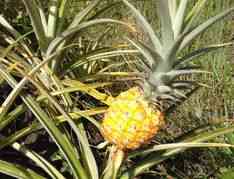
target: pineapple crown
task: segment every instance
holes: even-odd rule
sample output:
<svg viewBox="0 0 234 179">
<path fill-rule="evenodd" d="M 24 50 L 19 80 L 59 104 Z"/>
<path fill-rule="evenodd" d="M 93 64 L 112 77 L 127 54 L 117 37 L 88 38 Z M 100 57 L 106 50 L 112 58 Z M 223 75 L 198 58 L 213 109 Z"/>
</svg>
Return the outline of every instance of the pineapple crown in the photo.
<svg viewBox="0 0 234 179">
<path fill-rule="evenodd" d="M 165 99 L 172 102 L 179 101 L 186 98 L 186 95 L 180 90 L 191 89 L 192 85 L 197 83 L 188 80 L 186 81 L 179 80 L 178 77 L 182 75 L 187 75 L 197 73 L 208 73 L 208 72 L 200 70 L 198 66 L 188 64 L 193 60 L 207 53 L 232 44 L 232 43 L 217 44 L 197 49 L 179 58 L 178 54 L 195 40 L 201 34 L 214 24 L 230 14 L 234 9 L 233 7 L 215 16 L 210 18 L 204 22 L 199 24 L 198 21 L 200 13 L 208 0 L 198 0 L 189 12 L 187 14 L 188 0 L 157 0 L 157 14 L 160 21 L 160 39 L 158 34 L 155 33 L 152 27 L 141 13 L 130 3 L 126 0 L 123 1 L 131 11 L 140 24 L 142 29 L 148 36 L 152 45 L 150 47 L 141 41 L 137 40 L 127 39 L 141 53 L 144 58 L 143 62 L 145 67 L 149 73 L 143 83 L 143 87 L 146 95 L 145 97 Z"/>
</svg>

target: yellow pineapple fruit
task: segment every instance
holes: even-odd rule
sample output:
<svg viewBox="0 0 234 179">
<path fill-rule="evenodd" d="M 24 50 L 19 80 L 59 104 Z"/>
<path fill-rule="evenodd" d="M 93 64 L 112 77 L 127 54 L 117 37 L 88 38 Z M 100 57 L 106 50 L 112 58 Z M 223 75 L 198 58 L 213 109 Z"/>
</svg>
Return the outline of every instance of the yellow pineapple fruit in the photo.
<svg viewBox="0 0 234 179">
<path fill-rule="evenodd" d="M 150 105 L 148 101 L 144 99 L 142 90 L 137 87 L 133 87 L 126 91 L 121 93 L 120 95 L 113 99 L 111 103 L 109 108 L 105 114 L 104 119 L 102 125 L 102 133 L 106 140 L 116 145 L 119 149 L 124 150 L 131 149 L 135 149 L 143 144 L 148 142 L 158 131 L 160 127 L 163 123 L 163 114 L 155 107 Z"/>
</svg>

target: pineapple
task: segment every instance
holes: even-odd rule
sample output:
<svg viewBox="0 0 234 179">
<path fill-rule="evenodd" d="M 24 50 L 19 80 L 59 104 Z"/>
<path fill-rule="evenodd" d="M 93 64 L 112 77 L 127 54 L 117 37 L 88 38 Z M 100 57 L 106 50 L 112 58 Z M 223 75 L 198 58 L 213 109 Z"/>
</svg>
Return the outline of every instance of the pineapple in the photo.
<svg viewBox="0 0 234 179">
<path fill-rule="evenodd" d="M 146 143 L 148 141 L 156 134 L 163 122 L 163 115 L 161 111 L 150 105 L 148 101 L 144 99 L 143 95 L 143 91 L 138 87 L 132 87 L 128 91 L 122 92 L 119 96 L 114 99 L 106 113 L 102 125 L 103 127 L 102 132 L 106 139 L 112 143 L 114 143 L 118 148 L 122 150 L 131 149 L 136 149 L 142 144 Z"/>
<path fill-rule="evenodd" d="M 105 139 L 111 143 L 116 145 L 120 150 L 133 150 L 150 141 L 157 133 L 163 123 L 165 114 L 161 108 L 163 107 L 154 106 L 155 102 L 159 104 L 163 103 L 170 107 L 170 105 L 175 106 L 186 99 L 188 95 L 184 94 L 187 89 L 193 90 L 195 82 L 182 80 L 178 77 L 197 73 L 203 73 L 204 71 L 197 69 L 196 65 L 189 63 L 196 57 L 200 56 L 207 52 L 224 46 L 222 45 L 213 45 L 212 48 L 202 48 L 189 53 L 181 57 L 181 51 L 185 48 L 199 35 L 216 22 L 231 13 L 234 9 L 232 8 L 216 16 L 211 18 L 202 24 L 196 25 L 197 18 L 199 18 L 200 11 L 205 4 L 205 1 L 197 1 L 188 15 L 186 15 L 186 7 L 189 5 L 187 0 L 180 1 L 162 0 L 157 0 L 157 10 L 161 25 L 161 33 L 160 38 L 155 34 L 152 28 L 146 20 L 135 7 L 126 0 L 122 0 L 133 13 L 140 24 L 144 31 L 148 35 L 151 42 L 150 46 L 138 40 L 128 40 L 141 53 L 144 58 L 143 62 L 144 66 L 145 77 L 140 85 L 129 89 L 113 99 L 104 117 L 102 124 L 102 133 Z"/>
</svg>

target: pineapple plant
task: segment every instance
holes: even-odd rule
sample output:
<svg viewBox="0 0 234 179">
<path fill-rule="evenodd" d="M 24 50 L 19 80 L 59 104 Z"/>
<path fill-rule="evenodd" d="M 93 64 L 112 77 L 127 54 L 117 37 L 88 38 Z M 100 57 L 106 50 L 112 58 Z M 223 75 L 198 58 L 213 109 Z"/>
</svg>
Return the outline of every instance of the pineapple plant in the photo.
<svg viewBox="0 0 234 179">
<path fill-rule="evenodd" d="M 183 56 L 181 52 L 199 35 L 209 28 L 213 24 L 222 19 L 233 11 L 233 8 L 221 13 L 198 25 L 197 24 L 199 14 L 207 1 L 203 0 L 197 1 L 190 12 L 186 15 L 186 11 L 188 4 L 188 0 L 177 1 L 161 0 L 157 0 L 157 10 L 160 23 L 160 35 L 158 36 L 147 21 L 135 7 L 126 0 L 123 0 L 124 4 L 131 10 L 143 30 L 148 36 L 151 42 L 151 46 L 139 40 L 127 39 L 144 57 L 144 78 L 140 84 L 123 92 L 111 101 L 109 108 L 105 114 L 102 124 L 102 133 L 105 139 L 116 146 L 121 150 L 133 150 L 148 142 L 155 136 L 162 125 L 164 120 L 165 112 L 164 106 L 170 107 L 171 105 L 175 106 L 183 101 L 187 98 L 187 90 L 193 91 L 194 87 L 199 84 L 194 81 L 184 80 L 179 77 L 193 74 L 206 72 L 199 69 L 196 65 L 192 64 L 192 60 L 196 59 L 200 56 L 224 46 L 230 45 L 230 43 L 224 44 L 214 45 L 195 50 Z"/>
<path fill-rule="evenodd" d="M 179 76 L 189 74 L 202 72 L 186 62 L 207 52 L 230 44 L 220 44 L 197 50 L 184 56 L 180 52 L 198 35 L 211 25 L 232 12 L 233 8 L 220 14 L 200 25 L 196 26 L 195 22 L 206 0 L 198 0 L 188 15 L 184 14 L 188 0 L 175 1 L 170 0 L 158 0 L 158 12 L 162 28 L 160 36 L 155 35 L 149 24 L 135 8 L 125 0 L 124 2 L 134 14 L 140 23 L 143 29 L 150 37 L 152 45 L 150 46 L 138 40 L 127 40 L 144 56 L 143 65 L 144 77 L 140 83 L 106 102 L 107 95 L 97 91 L 96 88 L 106 86 L 106 83 L 86 84 L 76 81 L 82 76 L 80 73 L 63 76 L 65 58 L 63 58 L 66 54 L 64 50 L 69 50 L 73 44 L 74 37 L 94 25 L 106 23 L 117 23 L 128 27 L 128 24 L 112 19 L 94 19 L 87 16 L 102 0 L 91 1 L 88 6 L 77 15 L 69 26 L 66 22 L 66 18 L 64 13 L 66 1 L 56 1 L 48 6 L 49 13 L 44 13 L 44 8 L 38 5 L 40 1 L 30 0 L 23 0 L 30 17 L 38 44 L 38 52 L 27 43 L 27 34 L 22 35 L 18 32 L 0 15 L 0 23 L 11 35 L 3 36 L 9 46 L 1 50 L 0 77 L 0 85 L 7 84 L 13 88 L 11 92 L 0 106 L 0 129 L 6 128 L 8 124 L 18 119 L 22 115 L 34 114 L 33 123 L 30 119 L 24 127 L 6 136 L 1 135 L 0 150 L 9 145 L 24 155 L 37 166 L 41 168 L 40 171 L 13 163 L 0 160 L 0 172 L 19 178 L 45 178 L 44 176 L 53 178 L 110 179 L 128 179 L 140 174 L 169 157 L 190 147 L 216 147 L 231 147 L 231 145 L 196 143 L 206 141 L 220 135 L 234 131 L 234 126 L 216 130 L 216 134 L 212 131 L 203 135 L 198 134 L 193 138 L 181 142 L 194 142 L 163 146 L 157 145 L 152 148 L 136 151 L 128 151 L 136 149 L 149 142 L 157 133 L 163 125 L 167 106 L 178 104 L 186 98 L 185 89 L 191 89 L 191 81 L 179 81 Z M 96 108 L 96 103 L 91 101 L 80 109 L 76 99 L 80 94 L 74 93 L 80 91 L 94 97 L 104 103 L 110 104 L 100 129 L 106 139 L 113 144 L 105 170 L 100 170 L 99 166 L 106 158 L 96 160 L 95 156 L 103 156 L 102 152 L 93 152 L 89 135 L 89 128 L 82 124 L 84 117 L 99 129 L 101 124 L 89 115 L 102 113 L 106 108 Z M 55 155 L 62 159 L 69 173 L 69 177 L 60 169 L 53 166 L 54 161 L 42 152 L 27 149 L 25 135 L 31 138 L 30 134 L 38 131 L 44 130 L 58 148 Z M 100 59 L 132 52 L 132 50 L 112 50 L 104 47 L 104 51 L 92 51 L 87 59 Z M 122 160 L 126 157 L 130 159 L 140 154 L 142 160 L 127 165 L 119 173 L 119 169 L 122 165 Z M 21 101 L 15 103 L 16 97 L 21 97 Z M 161 153 L 155 153 L 156 150 L 167 150 Z M 109 6 L 100 9 L 100 11 L 107 10 Z M 29 93 L 27 89 L 31 89 Z"/>
</svg>

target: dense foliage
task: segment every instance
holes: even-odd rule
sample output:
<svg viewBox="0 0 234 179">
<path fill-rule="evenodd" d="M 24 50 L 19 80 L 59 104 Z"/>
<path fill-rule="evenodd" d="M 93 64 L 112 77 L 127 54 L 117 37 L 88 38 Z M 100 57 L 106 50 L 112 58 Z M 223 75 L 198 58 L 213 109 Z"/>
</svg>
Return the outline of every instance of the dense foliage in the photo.
<svg viewBox="0 0 234 179">
<path fill-rule="evenodd" d="M 140 1 L 126 0 L 115 1 L 109 0 L 78 1 L 74 0 L 10 0 L 1 0 L 0 5 L 1 9 L 0 22 L 0 159 L 0 178 L 40 178 L 119 179 L 148 178 L 229 178 L 234 175 L 234 164 L 232 160 L 234 156 L 234 112 L 233 53 L 232 38 L 234 1 L 230 0 L 182 0 L 178 1 L 162 0 L 144 0 Z M 165 123 L 158 133 L 151 133 L 155 137 L 136 150 L 123 151 L 115 147 L 115 138 L 121 143 L 123 138 L 131 138 L 132 143 L 142 140 L 131 136 L 128 129 L 132 122 L 141 129 L 145 126 L 144 120 L 139 122 L 133 118 L 137 111 L 143 114 L 150 109 L 134 109 L 127 100 L 130 95 L 125 91 L 134 86 L 141 87 L 148 101 L 152 102 L 165 117 Z M 109 125 L 118 135 L 110 133 L 108 137 L 103 137 L 101 120 L 107 112 L 119 114 L 111 119 Z M 126 110 L 122 103 L 126 103 L 129 112 L 133 117 L 119 120 L 117 124 L 118 116 L 125 116 Z M 120 99 L 117 108 L 108 108 L 116 99 Z M 125 99 L 115 98 L 122 94 L 127 95 Z M 115 130 L 121 123 L 124 129 Z M 144 106 L 149 106 L 144 97 Z M 130 101 L 136 105 L 139 101 Z"/>
</svg>

